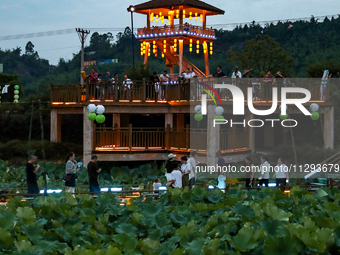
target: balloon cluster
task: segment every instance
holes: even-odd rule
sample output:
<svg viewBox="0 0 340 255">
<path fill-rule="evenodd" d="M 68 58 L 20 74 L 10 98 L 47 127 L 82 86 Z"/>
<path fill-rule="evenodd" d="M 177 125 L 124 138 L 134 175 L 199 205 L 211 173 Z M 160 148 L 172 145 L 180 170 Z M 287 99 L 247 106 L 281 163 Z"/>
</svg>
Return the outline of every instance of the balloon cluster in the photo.
<svg viewBox="0 0 340 255">
<path fill-rule="evenodd" d="M 222 115 L 224 112 L 224 108 L 220 106 L 218 106 L 215 108 L 215 112 L 217 116 L 216 117 L 216 122 L 218 122 L 224 120 L 224 117 Z M 196 113 L 194 117 L 196 121 L 200 122 L 203 118 L 203 117 L 202 113 L 201 115 L 202 109 L 201 105 L 196 105 L 195 107 L 195 111 Z"/>
<path fill-rule="evenodd" d="M 105 116 L 103 114 L 105 111 L 105 107 L 103 105 L 99 105 L 97 106 L 93 104 L 89 104 L 87 107 L 88 111 L 89 111 L 88 118 L 91 122 L 92 121 L 96 120 L 96 122 L 101 124 L 101 123 L 105 122 Z"/>
<path fill-rule="evenodd" d="M 311 119 L 314 120 L 318 120 L 319 118 L 319 113 L 317 112 L 319 109 L 319 105 L 315 103 L 312 103 L 310 106 L 311 112 L 312 110 Z"/>
<path fill-rule="evenodd" d="M 19 85 L 15 85 L 14 88 L 14 101 L 12 102 L 17 103 L 19 102 L 19 93 L 20 95 L 19 88 L 20 88 Z"/>
</svg>

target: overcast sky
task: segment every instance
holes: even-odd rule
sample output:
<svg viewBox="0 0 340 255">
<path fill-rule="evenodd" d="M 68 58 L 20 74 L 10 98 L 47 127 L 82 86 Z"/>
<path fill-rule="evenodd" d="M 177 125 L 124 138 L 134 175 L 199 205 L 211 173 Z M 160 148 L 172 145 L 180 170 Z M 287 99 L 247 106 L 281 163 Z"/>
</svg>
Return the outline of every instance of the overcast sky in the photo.
<svg viewBox="0 0 340 255">
<path fill-rule="evenodd" d="M 109 0 L 103 0 L 99 1 L 91 0 L 60 0 L 56 1 L 46 0 L 0 0 L 0 36 L 14 35 L 80 27 L 80 28 L 124 28 L 131 25 L 130 18 L 130 13 L 127 12 L 127 8 L 130 4 L 134 5 L 144 2 L 141 0 L 131 0 L 127 1 Z M 332 15 L 340 12 L 340 0 L 277 0 L 273 1 L 265 0 L 241 0 L 235 1 L 213 0 L 209 0 L 206 2 L 224 10 L 226 14 L 207 18 L 207 27 L 216 24 L 224 24 L 248 22 L 254 21 L 281 20 L 314 16 Z M 0 41 L 0 47 L 2 50 L 15 48 L 18 46 L 24 50 L 26 43 L 31 40 L 40 56 L 49 60 L 51 64 L 57 64 L 60 57 L 67 59 L 72 58 L 72 54 L 80 50 L 80 43 L 77 34 L 71 34 L 24 39 Z M 146 15 L 134 14 L 134 28 L 146 26 Z M 100 33 L 109 32 L 101 30 Z M 91 29 L 91 34 L 96 31 Z M 111 31 L 115 35 L 117 31 Z"/>
</svg>

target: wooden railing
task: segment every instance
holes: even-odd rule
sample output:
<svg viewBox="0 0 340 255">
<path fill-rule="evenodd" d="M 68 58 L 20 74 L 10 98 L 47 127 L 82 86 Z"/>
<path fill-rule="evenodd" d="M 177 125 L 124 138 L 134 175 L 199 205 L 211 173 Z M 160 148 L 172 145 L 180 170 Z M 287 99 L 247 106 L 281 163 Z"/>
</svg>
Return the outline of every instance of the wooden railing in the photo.
<svg viewBox="0 0 340 255">
<path fill-rule="evenodd" d="M 207 129 L 189 128 L 189 125 L 182 129 L 172 128 L 169 125 L 164 128 L 136 128 L 129 124 L 129 127 L 117 128 L 97 128 L 94 132 L 94 148 L 105 148 L 116 149 L 120 148 L 129 149 L 173 149 L 186 150 L 190 149 L 199 150 L 207 150 Z M 220 134 L 220 146 L 221 150 L 228 150 L 248 147 L 248 135 L 245 129 L 239 128 L 231 128 L 226 131 L 221 129 Z"/>
<path fill-rule="evenodd" d="M 214 39 L 215 37 L 215 30 L 211 28 L 203 28 L 203 27 L 188 25 L 190 26 L 180 25 L 176 25 L 172 26 L 164 25 L 163 27 L 157 26 L 147 29 L 149 28 L 139 28 L 137 31 L 137 38 L 148 39 L 150 39 L 160 37 L 164 38 L 165 36 L 167 37 L 183 35 L 189 35 L 208 38 L 209 39 Z"/>
<path fill-rule="evenodd" d="M 141 81 L 134 81 L 130 89 L 123 88 L 122 82 L 118 82 L 114 85 L 104 82 L 100 84 L 90 84 L 86 82 L 84 87 L 77 85 L 55 85 L 51 84 L 51 102 L 56 103 L 79 102 L 96 100 L 103 102 L 139 102 L 162 101 L 176 101 L 187 100 L 200 101 L 204 90 L 208 90 L 216 98 L 215 92 L 209 88 L 209 86 L 215 89 L 221 99 L 229 100 L 233 99 L 232 93 L 228 90 L 215 88 L 216 84 L 233 84 L 240 88 L 243 93 L 245 101 L 247 100 L 248 88 L 253 87 L 252 97 L 254 101 L 265 102 L 272 101 L 273 95 L 273 87 L 277 88 L 279 102 L 281 99 L 281 87 L 300 87 L 309 90 L 311 94 L 311 100 L 321 100 L 320 87 L 320 83 L 319 79 L 290 79 L 283 83 L 282 80 L 265 84 L 262 80 L 256 85 L 253 79 L 244 78 L 240 79 L 218 78 L 210 78 L 194 78 L 189 81 L 180 78 L 174 79 L 165 83 L 154 83 L 145 78 Z M 289 93 L 286 98 L 298 98 L 305 97 L 303 93 Z M 329 94 L 329 90 L 330 84 L 328 84 L 325 91 L 326 94 L 325 99 L 327 101 Z"/>
</svg>

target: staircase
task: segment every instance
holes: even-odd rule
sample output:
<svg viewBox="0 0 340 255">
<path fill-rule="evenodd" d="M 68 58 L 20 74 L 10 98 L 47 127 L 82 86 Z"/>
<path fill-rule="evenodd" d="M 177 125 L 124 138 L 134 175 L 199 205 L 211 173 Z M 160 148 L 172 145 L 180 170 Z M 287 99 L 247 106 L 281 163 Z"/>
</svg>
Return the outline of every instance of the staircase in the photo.
<svg viewBox="0 0 340 255">
<path fill-rule="evenodd" d="M 179 57 L 176 53 L 172 52 L 171 51 L 169 46 L 167 46 L 166 50 L 166 54 L 165 52 L 164 55 L 166 58 L 166 66 L 170 67 L 171 66 L 175 65 L 179 65 Z M 186 69 L 191 67 L 195 73 L 198 78 L 206 76 L 204 72 L 202 71 L 188 60 L 184 57 L 183 58 L 183 70 L 181 71 L 186 71 Z M 164 45 L 161 41 L 157 41 L 157 46 L 163 53 Z"/>
</svg>

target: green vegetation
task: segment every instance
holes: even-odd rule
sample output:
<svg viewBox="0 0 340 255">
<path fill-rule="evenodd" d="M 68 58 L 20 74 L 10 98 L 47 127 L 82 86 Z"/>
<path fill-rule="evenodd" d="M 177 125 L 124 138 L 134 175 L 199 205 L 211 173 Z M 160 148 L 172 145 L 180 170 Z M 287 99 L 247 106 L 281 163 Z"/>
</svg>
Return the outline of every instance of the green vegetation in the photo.
<svg viewBox="0 0 340 255">
<path fill-rule="evenodd" d="M 320 189 L 312 195 L 308 191 L 297 187 L 291 190 L 290 195 L 283 193 L 277 189 L 247 190 L 233 189 L 224 194 L 218 189 L 211 191 L 196 187 L 191 191 L 176 189 L 170 190 L 155 202 L 150 197 L 143 201 L 143 197 L 130 200 L 131 204 L 119 206 L 120 201 L 115 194 L 106 194 L 94 199 L 88 195 L 77 195 L 75 199 L 69 193 L 52 194 L 48 197 L 41 197 L 31 201 L 22 201 L 19 197 L 10 200 L 7 206 L 0 206 L 0 250 L 5 254 L 86 254 L 92 255 L 147 254 L 175 255 L 182 254 L 266 254 L 270 255 L 283 254 L 335 254 L 339 252 L 340 242 L 339 208 L 340 193 L 338 189 Z"/>
</svg>

